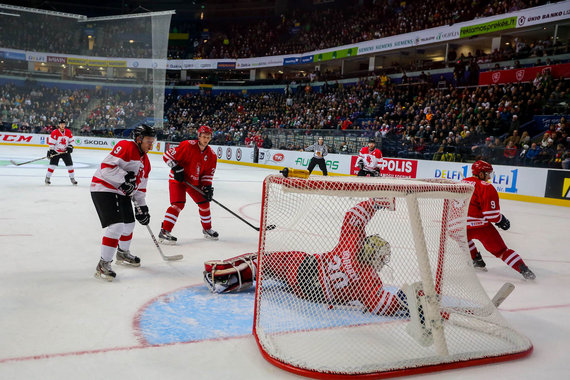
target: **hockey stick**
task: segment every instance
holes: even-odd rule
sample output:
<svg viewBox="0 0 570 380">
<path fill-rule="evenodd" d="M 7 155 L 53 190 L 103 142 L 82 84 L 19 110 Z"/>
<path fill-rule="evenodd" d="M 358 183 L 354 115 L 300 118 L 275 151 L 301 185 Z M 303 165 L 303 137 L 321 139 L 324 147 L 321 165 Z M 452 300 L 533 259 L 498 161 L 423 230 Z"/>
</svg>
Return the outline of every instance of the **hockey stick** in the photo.
<svg viewBox="0 0 570 380">
<path fill-rule="evenodd" d="M 211 201 L 212 201 L 233 215 L 251 227 L 257 231 L 260 231 L 260 228 L 253 225 L 243 218 L 222 204 L 216 200 L 212 198 Z M 197 191 L 202 195 L 205 195 L 203 191 L 202 190 L 186 181 L 184 181 L 185 184 Z M 266 230 L 272 230 L 276 228 L 276 226 L 274 225 L 268 225 L 267 227 L 266 225 Z"/>
<path fill-rule="evenodd" d="M 16 166 L 19 166 L 31 163 L 42 160 L 48 158 L 50 159 L 61 154 L 63 154 L 63 152 L 49 157 L 47 156 L 42 157 L 28 161 L 20 163 L 16 163 L 14 160 L 10 160 L 11 163 Z"/>
<path fill-rule="evenodd" d="M 168 261 L 175 261 L 180 260 L 184 257 L 181 254 L 168 256 L 163 253 L 158 242 L 149 225 L 147 223 L 146 227 L 151 237 L 163 260 Z M 138 213 L 142 213 L 142 211 L 136 201 L 133 199 L 133 203 Z"/>
<path fill-rule="evenodd" d="M 485 317 L 490 315 L 494 310 L 494 309 L 499 307 L 510 294 L 511 294 L 515 287 L 512 283 L 505 283 L 497 292 L 491 300 L 492 305 L 488 305 L 483 307 L 478 308 L 458 307 L 452 307 L 448 308 L 448 309 L 458 313 L 476 316 L 481 317 Z"/>
</svg>

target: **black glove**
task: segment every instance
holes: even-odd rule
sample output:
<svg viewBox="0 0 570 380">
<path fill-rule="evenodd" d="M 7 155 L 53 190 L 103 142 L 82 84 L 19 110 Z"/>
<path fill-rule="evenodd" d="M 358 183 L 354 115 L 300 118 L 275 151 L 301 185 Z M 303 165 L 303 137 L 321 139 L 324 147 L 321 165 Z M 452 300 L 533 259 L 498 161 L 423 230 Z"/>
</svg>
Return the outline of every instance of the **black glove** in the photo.
<svg viewBox="0 0 570 380">
<path fill-rule="evenodd" d="M 203 194 L 204 192 L 204 197 L 208 202 L 212 201 L 213 197 L 214 188 L 211 186 L 203 186 L 202 189 Z"/>
<path fill-rule="evenodd" d="M 508 230 L 510 227 L 510 222 L 502 213 L 500 221 L 495 225 L 504 230 Z"/>
<path fill-rule="evenodd" d="M 358 167 L 362 170 L 364 169 L 364 163 L 365 162 L 361 161 L 358 163 Z"/>
<path fill-rule="evenodd" d="M 125 182 L 118 187 L 124 192 L 126 196 L 130 196 L 134 191 L 136 187 L 136 177 L 134 172 L 127 172 L 127 173 L 124 178 Z"/>
<path fill-rule="evenodd" d="M 380 177 L 380 171 L 379 169 L 375 169 L 374 171 L 373 169 L 372 176 L 375 177 Z"/>
<path fill-rule="evenodd" d="M 150 215 L 148 211 L 148 206 L 138 206 L 140 207 L 135 207 L 135 216 L 138 222 L 142 225 L 148 225 L 150 220 Z"/>
<path fill-rule="evenodd" d="M 68 147 L 67 145 L 66 151 L 69 155 L 70 154 L 72 153 L 74 148 L 72 147 L 74 146 L 69 145 Z"/>
<path fill-rule="evenodd" d="M 185 178 L 184 173 L 184 168 L 178 165 L 177 165 L 172 168 L 172 172 L 175 180 L 180 182 L 184 182 Z"/>
<path fill-rule="evenodd" d="M 54 156 L 58 154 L 55 150 L 51 149 L 50 148 L 47 152 L 47 158 L 51 159 Z"/>
</svg>

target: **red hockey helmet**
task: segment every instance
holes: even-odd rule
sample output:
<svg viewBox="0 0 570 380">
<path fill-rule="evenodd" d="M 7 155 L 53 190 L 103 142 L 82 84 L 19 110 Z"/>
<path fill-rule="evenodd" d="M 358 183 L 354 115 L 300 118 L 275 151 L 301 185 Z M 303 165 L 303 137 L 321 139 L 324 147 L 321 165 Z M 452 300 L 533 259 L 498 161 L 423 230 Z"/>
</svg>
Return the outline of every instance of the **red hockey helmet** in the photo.
<svg viewBox="0 0 570 380">
<path fill-rule="evenodd" d="M 208 126 L 204 125 L 198 129 L 198 135 L 204 133 L 212 135 L 213 133 L 212 129 Z"/>
<path fill-rule="evenodd" d="M 491 164 L 487 162 L 482 160 L 479 160 L 472 164 L 472 172 L 474 176 L 478 176 L 480 172 L 486 172 L 488 173 L 493 172 L 493 168 Z"/>
</svg>

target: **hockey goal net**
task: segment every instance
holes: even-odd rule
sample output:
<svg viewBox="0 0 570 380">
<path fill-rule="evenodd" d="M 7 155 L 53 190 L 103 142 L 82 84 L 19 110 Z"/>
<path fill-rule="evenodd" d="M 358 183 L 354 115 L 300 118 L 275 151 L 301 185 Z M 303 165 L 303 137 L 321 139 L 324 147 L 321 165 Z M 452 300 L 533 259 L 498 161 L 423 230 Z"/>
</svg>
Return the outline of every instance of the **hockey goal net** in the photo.
<svg viewBox="0 0 570 380">
<path fill-rule="evenodd" d="M 286 178 L 279 175 L 270 175 L 264 181 L 255 305 L 254 332 L 259 348 L 266 359 L 281 368 L 310 377 L 384 377 L 433 371 L 514 359 L 530 354 L 533 346 L 528 339 L 510 327 L 484 291 L 472 267 L 465 231 L 467 208 L 473 189 L 469 184 L 432 180 L 410 180 L 337 177 Z"/>
</svg>

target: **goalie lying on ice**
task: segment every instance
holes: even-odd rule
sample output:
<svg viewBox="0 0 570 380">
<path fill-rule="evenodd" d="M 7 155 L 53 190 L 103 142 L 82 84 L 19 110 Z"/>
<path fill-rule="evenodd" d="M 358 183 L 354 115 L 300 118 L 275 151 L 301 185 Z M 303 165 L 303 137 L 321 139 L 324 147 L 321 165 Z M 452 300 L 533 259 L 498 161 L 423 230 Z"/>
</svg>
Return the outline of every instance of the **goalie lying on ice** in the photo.
<svg viewBox="0 0 570 380">
<path fill-rule="evenodd" d="M 378 210 L 394 210 L 394 200 L 374 198 L 359 203 L 350 209 L 345 215 L 338 244 L 329 252 L 314 255 L 299 251 L 265 252 L 262 258 L 262 266 L 260 274 L 264 280 L 277 280 L 287 285 L 288 289 L 298 297 L 311 301 L 336 305 L 352 303 L 357 301 L 371 313 L 390 316 L 397 315 L 407 316 L 408 312 L 406 296 L 401 289 L 395 294 L 385 289 L 379 274 L 383 267 L 390 261 L 391 251 L 390 244 L 378 235 L 366 236 L 365 227 Z M 223 293 L 242 290 L 252 286 L 257 274 L 258 257 L 256 253 L 250 253 L 221 261 L 209 261 L 205 263 L 204 280 L 212 292 Z"/>
</svg>

